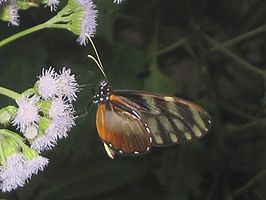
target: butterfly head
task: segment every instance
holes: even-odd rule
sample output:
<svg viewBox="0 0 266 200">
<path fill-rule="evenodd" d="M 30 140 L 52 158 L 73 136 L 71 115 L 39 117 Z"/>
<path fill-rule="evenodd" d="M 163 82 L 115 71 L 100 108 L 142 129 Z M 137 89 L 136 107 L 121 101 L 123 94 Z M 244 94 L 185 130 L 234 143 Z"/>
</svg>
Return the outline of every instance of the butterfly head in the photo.
<svg viewBox="0 0 266 200">
<path fill-rule="evenodd" d="M 104 103 L 109 100 L 109 98 L 111 94 L 111 89 L 109 85 L 107 80 L 102 80 L 101 82 L 94 87 L 93 94 L 93 101 L 95 104 Z"/>
</svg>

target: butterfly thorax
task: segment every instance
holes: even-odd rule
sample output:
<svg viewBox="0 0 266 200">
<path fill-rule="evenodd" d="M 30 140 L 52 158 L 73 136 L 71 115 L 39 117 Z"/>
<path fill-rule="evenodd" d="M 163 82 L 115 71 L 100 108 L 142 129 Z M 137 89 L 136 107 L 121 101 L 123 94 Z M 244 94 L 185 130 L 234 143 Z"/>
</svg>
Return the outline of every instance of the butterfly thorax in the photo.
<svg viewBox="0 0 266 200">
<path fill-rule="evenodd" d="M 93 103 L 97 104 L 106 103 L 108 100 L 109 102 L 110 97 L 112 93 L 111 91 L 112 91 L 107 81 L 106 80 L 102 80 L 104 81 L 101 81 L 98 87 L 96 92 L 94 92 L 93 99 Z"/>
</svg>

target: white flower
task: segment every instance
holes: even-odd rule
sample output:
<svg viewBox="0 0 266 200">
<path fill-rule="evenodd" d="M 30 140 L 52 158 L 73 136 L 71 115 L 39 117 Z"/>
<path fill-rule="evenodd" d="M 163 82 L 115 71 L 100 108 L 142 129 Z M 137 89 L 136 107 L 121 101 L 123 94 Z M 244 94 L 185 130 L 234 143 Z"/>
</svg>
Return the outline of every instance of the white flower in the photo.
<svg viewBox="0 0 266 200">
<path fill-rule="evenodd" d="M 47 99 L 55 97 L 58 93 L 58 85 L 56 77 L 57 79 L 57 74 L 54 69 L 54 68 L 51 67 L 47 70 L 42 69 L 42 74 L 43 75 L 39 76 L 38 89 L 39 93 L 42 97 L 42 98 L 46 100 Z"/>
<path fill-rule="evenodd" d="M 59 89 L 59 93 L 64 97 L 66 97 L 71 103 L 71 101 L 75 101 L 77 97 L 75 93 L 79 91 L 79 86 L 75 79 L 75 75 L 73 73 L 71 76 L 71 69 L 67 69 L 64 67 L 60 72 L 57 79 Z"/>
<path fill-rule="evenodd" d="M 37 174 L 39 170 L 41 172 L 48 163 L 50 161 L 46 158 L 38 155 L 33 157 L 32 159 L 28 160 L 25 158 L 24 154 L 20 153 L 15 153 L 10 156 L 9 155 L 6 161 L 6 165 L 0 167 L 0 180 L 2 183 L 0 189 L 4 192 L 8 192 L 12 190 L 17 188 L 18 186 L 22 187 L 32 176 L 33 174 Z"/>
<path fill-rule="evenodd" d="M 18 26 L 19 24 L 19 19 L 18 8 L 16 4 L 16 1 L 12 0 L 10 2 L 9 9 L 9 13 L 10 17 L 9 24 L 13 25 L 14 26 Z"/>
<path fill-rule="evenodd" d="M 42 74 L 43 75 L 39 76 L 38 89 L 39 93 L 43 99 L 47 100 L 62 96 L 70 101 L 75 101 L 77 96 L 76 97 L 76 92 L 80 91 L 79 90 L 79 86 L 75 79 L 75 75 L 71 74 L 71 70 L 64 67 L 60 72 L 58 75 L 55 71 L 51 66 L 48 70 L 42 70 Z"/>
<path fill-rule="evenodd" d="M 51 150 L 57 143 L 57 141 L 55 139 L 51 138 L 45 134 L 40 136 L 39 136 L 35 138 L 35 139 L 31 141 L 31 148 L 37 151 L 38 152 L 40 152 L 44 150 Z"/>
<path fill-rule="evenodd" d="M 55 98 L 57 99 L 53 99 L 49 110 L 49 116 L 54 119 L 58 117 L 69 115 L 71 113 L 73 113 L 73 109 L 72 105 L 68 103 L 62 99 L 60 98 Z"/>
<path fill-rule="evenodd" d="M 31 142 L 31 148 L 35 149 L 36 151 L 40 152 L 44 150 L 49 150 L 53 148 L 57 143 L 58 139 L 64 138 L 68 136 L 68 131 L 75 125 L 74 118 L 72 115 L 67 115 L 65 116 L 57 117 L 50 125 L 44 134 L 39 136 L 33 140 Z"/>
<path fill-rule="evenodd" d="M 82 20 L 80 30 L 80 34 L 78 38 L 77 37 L 77 42 L 81 45 L 86 45 L 88 40 L 88 37 L 93 37 L 96 31 L 96 27 L 97 25 L 96 20 L 98 12 L 96 9 L 96 7 L 92 1 L 93 0 L 76 0 L 80 6 L 81 6 L 85 13 Z"/>
<path fill-rule="evenodd" d="M 2 4 L 8 1 L 6 0 L 0 0 L 0 4 Z"/>
<path fill-rule="evenodd" d="M 18 103 L 18 108 L 15 116 L 13 120 L 12 119 L 12 123 L 15 127 L 16 125 L 18 130 L 19 128 L 21 132 L 25 132 L 26 129 L 31 126 L 36 126 L 39 119 L 39 113 L 38 115 L 39 109 L 39 108 L 36 104 L 39 100 L 39 98 L 35 96 L 31 97 L 25 97 L 25 96 L 15 101 Z"/>
<path fill-rule="evenodd" d="M 49 162 L 48 158 L 43 157 L 38 155 L 39 156 L 37 156 L 32 159 L 27 161 L 25 165 L 25 170 L 26 168 L 29 173 L 28 175 L 29 179 L 32 175 L 33 174 L 37 174 L 39 170 L 40 171 L 43 171 L 44 167 L 46 167 L 47 166 Z"/>
<path fill-rule="evenodd" d="M 60 1 L 58 0 L 48 0 L 47 6 L 51 7 L 50 8 L 50 11 L 56 11 L 58 4 L 59 6 Z"/>
<path fill-rule="evenodd" d="M 24 155 L 20 153 L 15 153 L 13 154 L 7 158 L 6 166 L 1 166 L 0 169 L 0 181 L 2 182 L 1 189 L 4 192 L 10 191 L 17 188 L 18 186 L 22 186 L 26 183 L 25 182 L 27 179 L 28 174 L 24 167 L 24 166 L 26 162 Z"/>
<path fill-rule="evenodd" d="M 74 116 L 74 109 L 70 103 L 68 103 L 62 99 L 61 98 L 57 98 L 52 100 L 51 106 L 49 110 L 49 116 L 52 120 L 44 134 L 38 136 L 31 141 L 31 148 L 32 148 L 39 152 L 44 150 L 48 150 L 53 148 L 57 143 L 58 139 L 64 138 L 68 136 L 68 133 L 73 126 L 75 125 Z"/>
<path fill-rule="evenodd" d="M 24 136 L 28 139 L 32 139 L 36 137 L 38 133 L 38 130 L 36 126 L 31 126 L 27 127 L 24 133 Z"/>
</svg>

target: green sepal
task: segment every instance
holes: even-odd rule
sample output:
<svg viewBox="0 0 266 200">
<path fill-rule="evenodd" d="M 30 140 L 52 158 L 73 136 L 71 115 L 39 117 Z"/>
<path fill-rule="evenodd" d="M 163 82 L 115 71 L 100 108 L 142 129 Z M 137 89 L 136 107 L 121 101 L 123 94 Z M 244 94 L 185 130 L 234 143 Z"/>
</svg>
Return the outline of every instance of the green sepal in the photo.
<svg viewBox="0 0 266 200">
<path fill-rule="evenodd" d="M 69 0 L 68 3 L 69 8 L 74 11 L 72 15 L 71 14 L 71 18 L 70 31 L 72 31 L 74 34 L 79 35 L 80 35 L 80 28 L 82 24 L 82 21 L 85 15 L 85 12 L 79 4 L 74 0 Z"/>
<path fill-rule="evenodd" d="M 40 96 L 38 87 L 39 83 L 39 81 L 36 81 L 34 85 L 33 90 L 35 94 Z"/>
<path fill-rule="evenodd" d="M 14 116 L 15 116 L 17 109 L 15 106 L 7 106 L 0 109 L 0 124 L 6 125 L 10 124 L 11 121 Z"/>
<path fill-rule="evenodd" d="M 42 111 L 45 116 L 49 116 L 49 112 L 52 102 L 51 100 L 47 100 L 45 101 L 41 101 L 36 104 L 39 106 L 40 106 L 40 110 Z"/>
<path fill-rule="evenodd" d="M 43 116 L 45 117 L 41 117 L 39 121 L 39 127 L 38 134 L 39 134 L 43 135 L 50 125 L 52 121 L 52 119 L 48 117 L 47 117 Z"/>
<path fill-rule="evenodd" d="M 39 7 L 41 5 L 41 1 L 37 0 L 17 0 L 17 7 L 21 10 L 26 10 L 32 7 Z"/>
<path fill-rule="evenodd" d="M 17 143 L 15 145 L 14 142 L 15 142 L 14 139 L 10 138 L 5 138 L 5 142 L 2 144 L 4 151 L 4 153 L 6 156 L 7 157 L 15 153 L 18 153 L 19 151 L 19 149 Z M 14 141 L 9 141 L 12 140 Z"/>
<path fill-rule="evenodd" d="M 21 96 L 25 96 L 29 97 L 30 96 L 35 95 L 39 96 L 39 93 L 35 91 L 35 88 L 30 88 L 26 90 L 21 94 Z"/>
<path fill-rule="evenodd" d="M 75 11 L 75 10 L 80 8 L 80 6 L 77 2 L 76 0 L 68 0 L 68 4 L 67 5 L 71 11 L 72 10 Z"/>
<path fill-rule="evenodd" d="M 24 146 L 23 146 L 22 150 L 24 155 L 27 160 L 32 160 L 33 158 L 38 156 L 39 155 L 38 152 L 26 145 Z"/>
<path fill-rule="evenodd" d="M 0 18 L 1 20 L 9 22 L 11 19 L 10 13 L 9 10 L 9 4 L 4 4 L 3 6 L 1 5 L 2 6 L 0 10 Z"/>
</svg>

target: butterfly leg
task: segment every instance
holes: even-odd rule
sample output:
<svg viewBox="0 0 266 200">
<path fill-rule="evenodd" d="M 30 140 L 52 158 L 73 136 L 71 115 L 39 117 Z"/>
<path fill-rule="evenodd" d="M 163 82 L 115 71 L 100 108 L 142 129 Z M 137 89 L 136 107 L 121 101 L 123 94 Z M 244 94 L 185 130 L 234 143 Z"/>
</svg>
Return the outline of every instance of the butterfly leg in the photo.
<svg viewBox="0 0 266 200">
<path fill-rule="evenodd" d="M 79 118 L 83 117 L 87 115 L 92 104 L 92 102 L 90 102 L 87 106 L 85 111 L 84 111 L 81 113 L 75 113 L 75 118 Z"/>
</svg>

